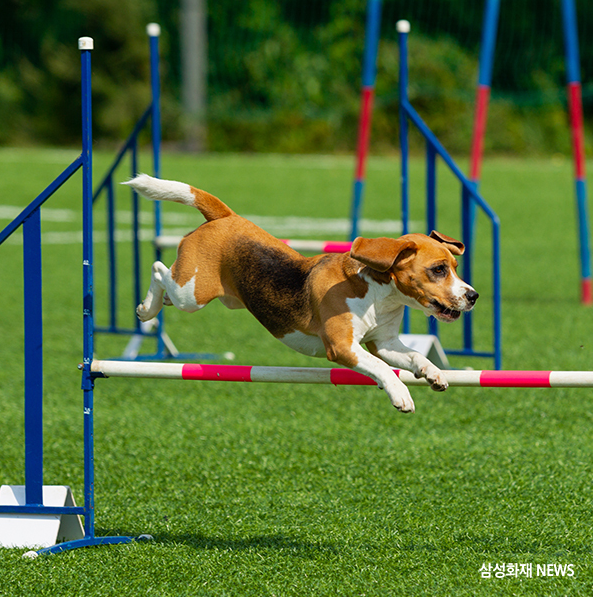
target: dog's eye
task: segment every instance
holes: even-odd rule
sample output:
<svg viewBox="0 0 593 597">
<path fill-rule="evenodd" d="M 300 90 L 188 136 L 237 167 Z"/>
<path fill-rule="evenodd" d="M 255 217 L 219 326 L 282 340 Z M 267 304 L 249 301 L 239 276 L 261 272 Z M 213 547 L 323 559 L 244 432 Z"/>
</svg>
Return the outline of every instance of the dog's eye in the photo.
<svg viewBox="0 0 593 597">
<path fill-rule="evenodd" d="M 430 271 L 433 276 L 438 278 L 441 277 L 446 277 L 447 273 L 447 266 L 440 264 L 442 265 L 437 265 L 431 268 Z"/>
</svg>

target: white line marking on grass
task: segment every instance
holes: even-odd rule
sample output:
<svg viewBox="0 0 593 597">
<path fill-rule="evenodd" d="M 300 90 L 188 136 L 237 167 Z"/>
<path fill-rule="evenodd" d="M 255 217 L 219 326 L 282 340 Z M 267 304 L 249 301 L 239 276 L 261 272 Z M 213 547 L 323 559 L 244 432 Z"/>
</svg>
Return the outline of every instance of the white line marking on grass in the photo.
<svg viewBox="0 0 593 597">
<path fill-rule="evenodd" d="M 41 217 L 43 221 L 60 222 L 68 222 L 75 221 L 77 217 L 77 213 L 73 210 L 67 209 L 60 209 L 43 207 L 41 210 Z M 0 205 L 0 219 L 12 220 L 22 212 L 24 208 L 14 206 Z"/>
</svg>

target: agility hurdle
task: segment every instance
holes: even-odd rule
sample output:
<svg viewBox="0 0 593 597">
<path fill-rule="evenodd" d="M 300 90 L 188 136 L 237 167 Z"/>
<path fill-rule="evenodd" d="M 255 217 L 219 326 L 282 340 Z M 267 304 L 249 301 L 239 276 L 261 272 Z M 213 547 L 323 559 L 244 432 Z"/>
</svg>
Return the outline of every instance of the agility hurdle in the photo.
<svg viewBox="0 0 593 597">
<path fill-rule="evenodd" d="M 411 23 L 401 19 L 396 25 L 400 52 L 399 79 L 401 170 L 401 200 L 403 235 L 409 231 L 409 217 L 408 130 L 410 122 L 424 138 L 426 143 L 426 195 L 427 235 L 432 230 L 438 229 L 437 220 L 436 190 L 437 186 L 437 156 L 442 160 L 461 185 L 461 205 L 462 241 L 466 247 L 463 259 L 463 280 L 472 285 L 473 229 L 473 214 L 478 207 L 491 222 L 492 234 L 493 347 L 491 351 L 479 351 L 474 348 L 473 335 L 473 312 L 463 313 L 463 347 L 459 349 L 445 349 L 448 354 L 456 355 L 493 358 L 495 369 L 502 369 L 501 272 L 500 259 L 500 222 L 498 216 L 479 193 L 476 185 L 465 176 L 452 158 L 410 103 L 408 95 L 408 58 L 407 41 Z M 437 337 L 439 333 L 437 320 L 431 316 L 428 321 L 428 333 Z M 405 334 L 410 332 L 409 308 L 405 309 L 402 329 Z"/>
<path fill-rule="evenodd" d="M 349 369 L 337 368 L 278 367 L 200 364 L 156 363 L 141 363 L 101 360 L 94 360 L 91 365 L 91 371 L 94 376 L 103 378 L 116 377 L 169 379 L 201 381 L 284 383 L 323 384 L 357 386 L 377 386 L 376 382 L 369 377 Z M 571 371 L 452 370 L 443 371 L 450 387 L 515 388 L 586 388 L 593 387 L 593 372 Z M 428 386 L 426 379 L 417 379 L 410 371 L 392 369 L 403 383 L 409 386 Z"/>
<path fill-rule="evenodd" d="M 91 53 L 93 42 L 92 38 L 84 37 L 77 41 L 81 56 L 82 154 L 68 167 L 0 233 L 0 245 L 22 226 L 23 232 L 25 351 L 25 486 L 1 486 L 0 491 L 0 545 L 7 547 L 44 546 L 41 551 L 28 553 L 34 555 L 103 544 L 129 543 L 135 538 L 122 536 L 95 537 L 94 480 L 94 455 L 93 380 L 90 369 L 93 356 L 93 252 L 92 229 L 92 150 Z M 80 168 L 82 172 L 83 250 L 83 330 L 84 334 L 82 376 L 84 428 L 84 506 L 76 507 L 69 486 L 43 486 L 43 380 L 42 281 L 40 210 L 44 203 Z M 84 516 L 84 529 L 79 517 Z M 59 539 L 65 542 L 55 545 Z"/>
</svg>

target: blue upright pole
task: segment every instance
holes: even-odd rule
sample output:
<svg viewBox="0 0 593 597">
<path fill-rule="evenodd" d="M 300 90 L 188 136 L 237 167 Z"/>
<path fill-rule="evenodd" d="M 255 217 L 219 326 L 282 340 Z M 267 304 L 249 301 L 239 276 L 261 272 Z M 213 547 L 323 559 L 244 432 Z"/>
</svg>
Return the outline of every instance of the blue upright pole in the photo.
<svg viewBox="0 0 593 597">
<path fill-rule="evenodd" d="M 91 370 L 94 348 L 93 253 L 92 166 L 92 115 L 91 92 L 91 53 L 94 41 L 90 38 L 80 38 L 79 43 L 81 58 L 82 136 L 82 195 L 83 227 L 83 349 L 82 387 L 84 394 L 84 447 L 85 495 L 85 537 L 94 537 L 94 430 L 93 395 L 94 383 Z"/>
<path fill-rule="evenodd" d="M 161 124 L 160 101 L 160 66 L 159 39 L 161 31 L 160 25 L 156 23 L 151 23 L 146 27 L 150 40 L 150 64 L 152 101 L 151 106 L 151 123 L 153 166 L 153 173 L 156 178 L 160 178 L 161 174 L 160 154 L 161 150 Z M 157 336 L 157 353 L 161 359 L 166 356 L 166 348 L 164 340 L 164 313 L 162 309 L 157 316 L 159 330 Z M 160 237 L 162 232 L 162 220 L 161 203 L 157 200 L 154 204 L 154 230 L 155 238 Z M 155 261 L 162 261 L 162 248 L 156 243 L 155 248 Z"/>
<path fill-rule="evenodd" d="M 396 27 L 398 34 L 400 63 L 399 64 L 399 120 L 400 130 L 399 134 L 401 158 L 401 204 L 402 234 L 409 234 L 409 188 L 408 177 L 409 173 L 408 168 L 408 119 L 405 105 L 408 100 L 407 92 L 408 80 L 408 72 L 407 37 L 410 30 L 410 23 L 404 19 L 397 22 Z M 410 333 L 410 316 L 409 309 L 406 307 L 404 311 L 403 323 L 402 327 L 403 333 Z"/>
<path fill-rule="evenodd" d="M 152 101 L 151 108 L 151 126 L 152 142 L 153 164 L 153 173 L 156 178 L 160 178 L 161 174 L 160 154 L 161 150 L 161 125 L 160 102 L 159 35 L 161 31 L 160 26 L 156 23 L 152 23 L 147 26 L 147 32 L 150 38 L 150 64 Z M 160 236 L 162 231 L 161 212 L 161 206 L 160 202 L 154 202 L 154 215 L 155 219 L 154 224 L 156 237 Z M 156 252 L 156 260 L 161 260 L 161 250 L 157 245 Z"/>
<path fill-rule="evenodd" d="M 43 504 L 43 366 L 42 301 L 42 270 L 40 206 L 23 223 L 24 290 L 25 359 L 25 467 L 26 505 Z"/>
<path fill-rule="evenodd" d="M 160 155 L 161 133 L 160 103 L 159 40 L 161 29 L 157 23 L 152 23 L 147 26 L 147 32 L 150 38 L 150 64 L 151 82 L 152 104 L 152 119 L 151 124 L 153 159 L 153 172 L 155 177 L 159 178 L 161 174 Z M 160 234 L 160 229 L 156 234 Z"/>
<path fill-rule="evenodd" d="M 426 232 L 429 236 L 431 231 L 437 229 L 437 216 L 436 193 L 437 180 L 436 163 L 437 153 L 434 147 L 431 143 L 427 142 L 426 147 L 426 215 L 427 225 Z M 433 317 L 428 317 L 428 333 L 433 335 L 438 336 L 438 321 Z"/>
</svg>

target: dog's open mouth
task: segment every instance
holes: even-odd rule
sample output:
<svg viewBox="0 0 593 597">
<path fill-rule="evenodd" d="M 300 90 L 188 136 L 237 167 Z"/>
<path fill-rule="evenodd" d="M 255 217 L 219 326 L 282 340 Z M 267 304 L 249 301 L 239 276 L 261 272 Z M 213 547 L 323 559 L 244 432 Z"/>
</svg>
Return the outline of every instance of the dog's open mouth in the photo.
<svg viewBox="0 0 593 597">
<path fill-rule="evenodd" d="M 435 315 L 438 319 L 442 321 L 451 322 L 456 320 L 460 317 L 461 313 L 460 311 L 449 308 L 446 307 L 437 301 L 433 301 L 432 304 L 436 311 Z"/>
</svg>

